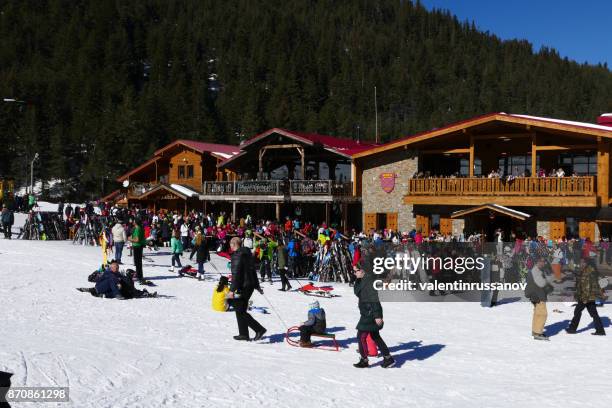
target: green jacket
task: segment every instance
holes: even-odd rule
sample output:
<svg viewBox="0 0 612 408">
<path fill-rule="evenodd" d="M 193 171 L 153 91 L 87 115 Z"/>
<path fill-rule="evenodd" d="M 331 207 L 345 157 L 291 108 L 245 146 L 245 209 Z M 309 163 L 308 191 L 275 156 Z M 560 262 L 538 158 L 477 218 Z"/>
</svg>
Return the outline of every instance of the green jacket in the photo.
<svg viewBox="0 0 612 408">
<path fill-rule="evenodd" d="M 172 237 L 171 240 L 171 252 L 174 254 L 182 254 L 183 252 L 183 248 L 181 240 L 175 237 Z"/>
<path fill-rule="evenodd" d="M 374 320 L 378 318 L 383 318 L 383 310 L 379 300 L 377 291 L 374 289 L 373 284 L 375 280 L 373 274 L 367 274 L 361 279 L 357 279 L 354 285 L 354 293 L 359 299 L 359 304 L 360 318 L 356 328 L 361 331 L 372 332 L 378 331 L 382 329 L 382 326 L 378 326 Z"/>
<path fill-rule="evenodd" d="M 132 241 L 132 246 L 135 247 L 143 247 L 145 246 L 145 242 L 144 231 L 142 227 L 138 225 L 134 227 L 131 237 L 132 237 L 132 239 L 138 238 L 138 242 L 136 242 Z"/>
<path fill-rule="evenodd" d="M 598 282 L 598 272 L 591 266 L 587 266 L 581 269 L 576 279 L 576 289 L 575 298 L 577 302 L 584 303 L 593 302 L 600 296 L 601 292 Z"/>
<path fill-rule="evenodd" d="M 266 250 L 264 251 L 260 251 L 259 254 L 259 259 L 267 259 L 271 261 L 272 261 L 274 251 L 278 245 L 278 243 L 277 242 L 272 240 L 268 240 L 266 246 Z M 260 247 L 260 241 L 258 241 L 256 245 L 256 247 Z"/>
</svg>

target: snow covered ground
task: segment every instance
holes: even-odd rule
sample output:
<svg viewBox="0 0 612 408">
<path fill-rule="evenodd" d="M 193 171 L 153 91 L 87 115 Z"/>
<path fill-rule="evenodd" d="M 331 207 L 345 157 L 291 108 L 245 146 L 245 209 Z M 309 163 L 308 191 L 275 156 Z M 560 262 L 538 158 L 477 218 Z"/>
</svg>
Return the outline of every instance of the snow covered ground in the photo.
<svg viewBox="0 0 612 408">
<path fill-rule="evenodd" d="M 214 282 L 201 282 L 169 273 L 170 257 L 166 251 L 145 254 L 155 262 L 145 262 L 144 275 L 159 285 L 154 289 L 168 298 L 127 300 L 98 299 L 74 289 L 91 285 L 86 278 L 102 260 L 100 248 L 75 246 L 68 242 L 0 240 L 0 370 L 13 372 L 13 386 L 70 386 L 71 403 L 56 406 L 93 407 L 253 407 L 535 407 L 609 406 L 612 402 L 609 372 L 612 366 L 611 338 L 590 336 L 591 328 L 571 337 L 562 331 L 571 315 L 571 304 L 549 305 L 548 332 L 553 335 L 550 342 L 535 342 L 530 335 L 532 305 L 525 303 L 511 303 L 487 310 L 474 303 L 384 303 L 385 327 L 382 334 L 399 364 L 387 370 L 377 366 L 361 370 L 351 367 L 357 359 L 354 327 L 359 317 L 352 289 L 336 284 L 336 291 L 341 297 L 320 300 L 328 315 L 328 326 L 344 347 L 339 353 L 290 347 L 282 340 L 286 327 L 303 321 L 311 298 L 298 293 L 279 292 L 280 283 L 265 284 L 265 297 L 255 294 L 254 305 L 267 308 L 271 314 L 253 314 L 268 330 L 267 337 L 259 343 L 236 342 L 232 338 L 237 332 L 234 314 L 213 312 L 210 306 Z M 610 333 L 609 305 L 599 310 Z M 227 271 L 226 260 L 213 256 L 217 269 Z M 581 329 L 591 322 L 585 311 Z M 15 407 L 35 405 L 13 403 Z M 215 270 L 207 265 L 212 278 Z M 556 307 L 563 313 L 552 313 Z"/>
</svg>

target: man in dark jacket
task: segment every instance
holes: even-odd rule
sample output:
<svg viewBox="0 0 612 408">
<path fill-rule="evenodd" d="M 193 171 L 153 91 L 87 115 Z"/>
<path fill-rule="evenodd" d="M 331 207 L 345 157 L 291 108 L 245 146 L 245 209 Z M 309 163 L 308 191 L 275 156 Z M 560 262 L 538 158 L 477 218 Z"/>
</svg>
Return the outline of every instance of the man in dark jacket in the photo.
<svg viewBox="0 0 612 408">
<path fill-rule="evenodd" d="M 544 333 L 544 329 L 547 318 L 547 306 L 546 308 L 547 295 L 553 290 L 551 277 L 545 275 L 543 270 L 546 262 L 546 258 L 539 257 L 536 262 L 527 275 L 526 281 L 525 296 L 530 299 L 534 307 L 532 321 L 532 334 L 534 339 L 539 340 L 548 340 L 548 338 Z"/>
<path fill-rule="evenodd" d="M 4 233 L 4 237 L 7 239 L 11 239 L 12 233 L 12 226 L 14 223 L 14 216 L 12 211 L 8 208 L 6 204 L 4 204 L 0 215 L 0 219 Z"/>
<path fill-rule="evenodd" d="M 574 316 L 566 332 L 570 334 L 575 334 L 583 311 L 586 308 L 593 321 L 595 328 L 593 335 L 606 335 L 605 331 L 596 307 L 595 302 L 601 293 L 601 289 L 598 282 L 598 274 L 594 264 L 594 260 L 582 258 L 580 262 L 580 269 L 577 277 L 575 298 L 577 303 L 574 312 Z"/>
<path fill-rule="evenodd" d="M 379 300 L 377 292 L 373 285 L 375 280 L 373 273 L 366 273 L 363 269 L 356 267 L 355 272 L 356 280 L 354 286 L 354 293 L 359 299 L 358 305 L 360 313 L 360 319 L 356 327 L 358 331 L 357 336 L 359 345 L 360 361 L 353 365 L 357 368 L 364 368 L 369 366 L 367 340 L 368 334 L 376 344 L 384 359 L 382 365 L 383 368 L 391 367 L 396 361 L 391 357 L 388 347 L 380 335 L 380 331 L 383 327 L 384 323 L 383 318 L 383 310 Z"/>
<path fill-rule="evenodd" d="M 196 257 L 196 261 L 198 265 L 198 271 L 197 276 L 198 280 L 202 280 L 204 276 L 204 262 L 210 262 L 210 255 L 206 238 L 205 236 L 201 234 L 199 227 L 196 227 L 196 236 L 194 240 L 195 242 L 190 255 L 190 259 L 191 261 L 195 253 Z"/>
<path fill-rule="evenodd" d="M 112 260 L 109 269 L 106 270 L 102 276 L 96 283 L 95 288 L 97 295 L 106 297 L 107 298 L 124 299 L 121 293 L 121 276 L 119 270 L 119 264 L 114 260 Z"/>
<path fill-rule="evenodd" d="M 267 330 L 253 318 L 248 312 L 248 308 L 249 300 L 254 290 L 256 290 L 263 294 L 255 269 L 253 256 L 248 248 L 242 247 L 240 238 L 235 237 L 230 240 L 230 248 L 232 252 L 231 259 L 231 263 L 232 281 L 228 298 L 233 299 L 233 305 L 235 309 L 239 333 L 234 339 L 250 341 L 248 328 L 251 328 L 255 333 L 253 340 L 257 341 L 261 339 Z"/>
</svg>

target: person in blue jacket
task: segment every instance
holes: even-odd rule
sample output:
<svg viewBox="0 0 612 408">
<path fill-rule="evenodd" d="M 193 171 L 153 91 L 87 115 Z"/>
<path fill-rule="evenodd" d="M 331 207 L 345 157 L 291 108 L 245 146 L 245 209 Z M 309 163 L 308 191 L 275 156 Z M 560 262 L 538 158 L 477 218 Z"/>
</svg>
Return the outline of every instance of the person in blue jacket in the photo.
<svg viewBox="0 0 612 408">
<path fill-rule="evenodd" d="M 119 265 L 116 260 L 112 260 L 108 269 L 106 269 L 101 278 L 96 282 L 95 289 L 98 295 L 108 298 L 121 299 L 125 299 L 121 294 L 121 278 L 119 270 Z"/>
</svg>

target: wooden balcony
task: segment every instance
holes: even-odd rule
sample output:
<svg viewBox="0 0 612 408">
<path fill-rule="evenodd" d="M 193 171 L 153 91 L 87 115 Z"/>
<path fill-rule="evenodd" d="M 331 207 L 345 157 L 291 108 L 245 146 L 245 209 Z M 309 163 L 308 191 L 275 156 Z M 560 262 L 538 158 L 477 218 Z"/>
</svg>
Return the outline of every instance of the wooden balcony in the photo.
<svg viewBox="0 0 612 408">
<path fill-rule="evenodd" d="M 150 191 L 159 185 L 159 183 L 133 183 L 129 185 L 127 192 L 127 199 L 136 199 Z"/>
<path fill-rule="evenodd" d="M 584 176 L 582 177 L 532 177 L 516 178 L 509 181 L 497 178 L 442 178 L 410 179 L 408 183 L 408 193 L 404 199 L 405 203 L 414 204 L 434 204 L 467 205 L 494 203 L 502 205 L 529 206 L 597 206 L 595 176 Z"/>
</svg>

